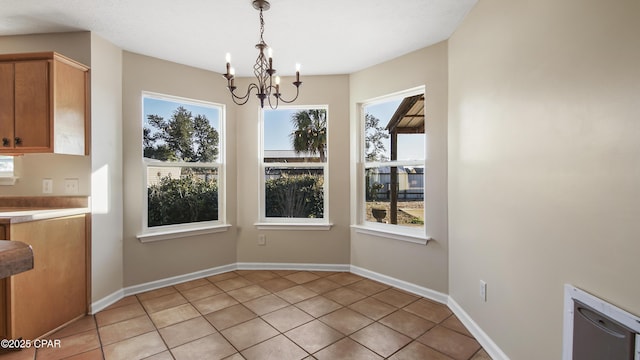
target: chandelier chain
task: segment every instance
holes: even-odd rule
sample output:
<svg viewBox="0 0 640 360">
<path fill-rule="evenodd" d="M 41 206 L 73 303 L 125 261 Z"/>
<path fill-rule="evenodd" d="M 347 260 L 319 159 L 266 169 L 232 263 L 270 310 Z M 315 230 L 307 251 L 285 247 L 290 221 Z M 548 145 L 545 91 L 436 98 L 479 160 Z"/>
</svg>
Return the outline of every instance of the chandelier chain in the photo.
<svg viewBox="0 0 640 360">
<path fill-rule="evenodd" d="M 263 45 L 265 43 L 263 38 L 264 28 L 265 23 L 264 20 L 263 15 L 263 11 L 261 7 L 260 12 L 260 41 Z"/>
</svg>

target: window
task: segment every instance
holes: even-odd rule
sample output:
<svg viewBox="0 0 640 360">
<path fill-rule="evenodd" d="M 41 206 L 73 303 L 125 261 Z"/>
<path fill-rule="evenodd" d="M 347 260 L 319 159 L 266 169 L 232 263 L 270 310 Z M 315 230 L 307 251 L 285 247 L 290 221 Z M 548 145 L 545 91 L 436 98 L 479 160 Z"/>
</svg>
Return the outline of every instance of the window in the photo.
<svg viewBox="0 0 640 360">
<path fill-rule="evenodd" d="M 368 227 L 376 227 L 388 232 L 403 233 L 425 238 L 424 214 L 425 184 L 425 134 L 424 89 L 420 89 L 366 103 L 362 107 L 362 160 L 364 164 L 361 180 L 363 202 L 361 206 L 362 224 Z"/>
<path fill-rule="evenodd" d="M 15 184 L 16 178 L 14 175 L 14 158 L 10 156 L 4 156 L 0 155 L 0 185 L 11 185 Z"/>
<path fill-rule="evenodd" d="M 224 110 L 222 106 L 210 103 L 156 94 L 144 93 L 143 98 L 143 160 L 145 165 L 146 211 L 144 226 L 146 232 L 162 231 L 212 226 L 224 223 L 225 219 L 223 210 L 224 186 L 224 133 L 223 128 Z"/>
<path fill-rule="evenodd" d="M 14 164 L 13 157 L 9 156 L 4 156 L 0 155 L 0 177 L 13 177 L 14 169 Z"/>
<path fill-rule="evenodd" d="M 327 207 L 328 131 L 328 107 L 316 106 L 318 107 L 296 108 L 282 107 L 276 110 L 264 109 L 262 115 L 261 195 L 261 223 L 312 224 L 327 223 Z"/>
</svg>

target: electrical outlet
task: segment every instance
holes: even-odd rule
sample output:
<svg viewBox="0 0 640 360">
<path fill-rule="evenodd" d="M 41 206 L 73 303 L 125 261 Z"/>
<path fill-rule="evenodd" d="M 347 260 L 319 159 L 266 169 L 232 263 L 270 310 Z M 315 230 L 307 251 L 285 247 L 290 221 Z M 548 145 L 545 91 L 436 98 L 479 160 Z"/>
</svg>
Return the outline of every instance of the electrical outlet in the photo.
<svg viewBox="0 0 640 360">
<path fill-rule="evenodd" d="M 42 184 L 42 193 L 49 194 L 51 194 L 53 191 L 53 180 L 51 179 L 43 179 Z"/>
<path fill-rule="evenodd" d="M 75 178 L 68 178 L 70 179 L 65 179 L 64 185 L 65 193 L 66 194 L 78 194 L 79 192 L 79 179 Z"/>
<path fill-rule="evenodd" d="M 485 303 L 487 300 L 487 284 L 485 281 L 481 280 L 480 281 L 480 297 Z"/>
<path fill-rule="evenodd" d="M 265 246 L 266 244 L 266 235 L 262 234 L 260 234 L 258 238 L 258 245 L 261 246 Z"/>
</svg>

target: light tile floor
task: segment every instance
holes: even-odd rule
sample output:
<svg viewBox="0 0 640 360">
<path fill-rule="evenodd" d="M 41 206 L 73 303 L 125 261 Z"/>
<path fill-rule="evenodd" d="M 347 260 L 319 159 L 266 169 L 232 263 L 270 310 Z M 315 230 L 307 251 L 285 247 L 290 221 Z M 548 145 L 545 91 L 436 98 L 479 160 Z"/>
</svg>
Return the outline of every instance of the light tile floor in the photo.
<svg viewBox="0 0 640 360">
<path fill-rule="evenodd" d="M 464 326 L 446 306 L 348 272 L 284 271 L 233 271 L 124 298 L 94 316 L 87 316 L 69 325 L 48 338 L 61 340 L 62 347 L 55 349 L 27 349 L 0 355 L 0 360 L 97 359 L 201 360 L 206 359 L 272 359 L 277 360 L 300 359 L 388 359 L 485 360 L 490 358 Z"/>
</svg>

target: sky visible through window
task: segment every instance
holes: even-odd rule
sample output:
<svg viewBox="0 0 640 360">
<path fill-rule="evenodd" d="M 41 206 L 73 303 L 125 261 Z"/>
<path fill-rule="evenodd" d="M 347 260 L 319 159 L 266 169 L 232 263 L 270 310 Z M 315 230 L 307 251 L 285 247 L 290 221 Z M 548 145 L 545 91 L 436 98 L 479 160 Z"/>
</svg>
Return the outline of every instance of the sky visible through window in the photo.
<svg viewBox="0 0 640 360">
<path fill-rule="evenodd" d="M 265 124 L 270 124 L 264 127 L 264 150 L 293 150 L 290 135 L 294 130 L 291 120 L 291 116 L 300 109 L 291 108 L 281 109 L 274 111 L 265 111 L 264 116 Z M 150 114 L 162 116 L 166 119 L 170 118 L 179 105 L 184 107 L 195 115 L 201 114 L 206 116 L 214 128 L 219 129 L 219 109 L 188 103 L 145 97 L 144 102 L 144 122 Z M 406 135 L 399 135 L 398 148 L 399 160 L 414 159 L 424 159 L 424 134 L 418 134 Z M 385 127 L 402 99 L 366 106 L 366 111 L 380 119 L 380 125 Z M 389 139 L 386 140 L 387 157 L 389 157 Z M 333 119 L 332 121 L 341 121 Z"/>
<path fill-rule="evenodd" d="M 264 132 L 264 150 L 293 150 L 290 134 L 295 130 L 290 120 L 292 115 L 300 109 L 279 109 L 275 111 L 271 110 L 264 111 L 264 119 L 265 123 Z M 398 148 L 399 156 L 399 160 L 416 159 L 424 159 L 424 134 L 400 134 Z M 367 106 L 366 110 L 380 120 L 380 125 L 385 127 L 395 112 L 402 99 L 400 99 Z M 388 158 L 390 158 L 390 143 L 388 138 L 385 143 Z"/>
<path fill-rule="evenodd" d="M 290 135 L 295 130 L 290 119 L 293 114 L 301 109 L 279 109 L 275 111 L 271 110 L 264 111 L 264 150 L 293 150 L 293 147 Z"/>
<path fill-rule="evenodd" d="M 398 160 L 419 160 L 424 159 L 425 139 L 424 134 L 398 134 Z M 402 101 L 402 99 L 397 99 L 383 102 L 371 105 L 365 106 L 365 112 L 371 114 L 380 120 L 379 125 L 384 129 Z M 390 139 L 382 139 L 386 150 L 385 154 L 388 159 L 390 159 Z"/>
<path fill-rule="evenodd" d="M 163 117 L 165 120 L 170 119 L 176 109 L 181 106 L 190 111 L 194 117 L 197 115 L 205 115 L 209 122 L 216 130 L 220 131 L 220 112 L 218 108 L 214 106 L 209 107 L 205 105 L 199 105 L 187 102 L 181 102 L 164 99 L 160 99 L 148 97 L 143 97 L 143 109 L 144 115 L 143 124 L 152 130 L 153 134 L 156 130 L 152 127 L 148 125 L 148 115 L 157 115 Z"/>
</svg>

